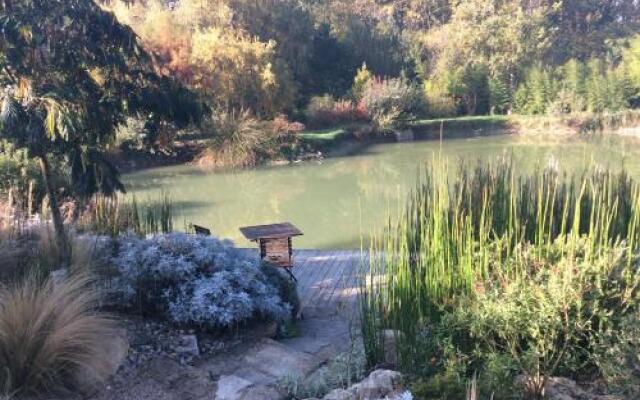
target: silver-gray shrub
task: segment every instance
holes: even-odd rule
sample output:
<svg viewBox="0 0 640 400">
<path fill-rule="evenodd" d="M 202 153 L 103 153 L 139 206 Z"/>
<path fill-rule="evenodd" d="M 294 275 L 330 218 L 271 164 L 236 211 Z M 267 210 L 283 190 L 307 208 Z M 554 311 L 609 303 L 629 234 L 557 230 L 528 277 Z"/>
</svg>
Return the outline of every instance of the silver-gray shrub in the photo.
<svg viewBox="0 0 640 400">
<path fill-rule="evenodd" d="M 235 248 L 231 242 L 213 237 L 195 236 L 182 233 L 151 235 L 145 239 L 131 233 L 118 238 L 115 253 L 112 262 L 116 273 L 109 286 L 108 291 L 116 307 L 140 312 L 144 314 L 163 318 L 180 325 L 214 329 L 232 326 L 256 318 L 282 320 L 291 315 L 291 306 L 281 299 L 277 286 L 262 272 L 257 256 Z"/>
</svg>

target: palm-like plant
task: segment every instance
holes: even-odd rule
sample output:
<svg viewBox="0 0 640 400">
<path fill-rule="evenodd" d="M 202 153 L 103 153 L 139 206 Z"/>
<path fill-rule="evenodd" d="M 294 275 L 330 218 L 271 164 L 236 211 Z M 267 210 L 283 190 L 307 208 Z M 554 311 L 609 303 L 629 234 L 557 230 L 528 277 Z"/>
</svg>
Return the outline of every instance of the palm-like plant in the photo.
<svg viewBox="0 0 640 400">
<path fill-rule="evenodd" d="M 202 111 L 186 90 L 165 77 L 158 76 L 154 71 L 152 59 L 139 45 L 136 36 L 131 29 L 120 24 L 115 17 L 92 1 L 82 0 L 4 0 L 0 6 L 0 84 L 3 89 L 0 101 L 0 137 L 28 150 L 30 156 L 39 159 L 50 202 L 52 217 L 58 238 L 62 264 L 68 264 L 69 257 L 63 225 L 56 199 L 56 189 L 51 180 L 51 160 L 54 156 L 69 166 L 75 195 L 86 197 L 100 191 L 108 194 L 124 190 L 115 167 L 102 155 L 106 145 L 115 138 L 116 127 L 125 123 L 127 114 L 136 114 L 147 118 L 147 140 L 151 144 L 160 128 L 170 122 L 182 126 L 198 119 Z"/>
</svg>

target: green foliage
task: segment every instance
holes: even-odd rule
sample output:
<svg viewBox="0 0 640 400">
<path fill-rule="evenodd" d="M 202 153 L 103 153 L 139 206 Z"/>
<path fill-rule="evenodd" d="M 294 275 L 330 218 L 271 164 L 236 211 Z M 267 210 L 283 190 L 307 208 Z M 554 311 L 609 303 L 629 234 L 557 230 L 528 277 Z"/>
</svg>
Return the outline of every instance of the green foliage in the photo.
<svg viewBox="0 0 640 400">
<path fill-rule="evenodd" d="M 285 393 L 288 399 L 299 399 L 311 397 L 322 397 L 332 390 L 340 388 L 347 389 L 353 384 L 363 379 L 366 371 L 365 366 L 364 349 L 357 339 L 351 338 L 349 351 L 341 353 L 332 358 L 322 367 L 310 376 L 306 378 L 295 375 L 285 375 L 279 379 L 278 384 L 281 391 Z"/>
<path fill-rule="evenodd" d="M 623 66 L 615 68 L 599 59 L 592 59 L 585 63 L 570 59 L 566 64 L 554 69 L 544 69 L 537 66 L 529 70 L 525 79 L 518 89 L 515 95 L 515 103 L 516 111 L 525 114 L 566 114 L 586 111 L 597 113 L 608 111 L 618 111 L 628 108 L 633 97 L 632 85 L 627 73 Z"/>
<path fill-rule="evenodd" d="M 491 114 L 505 114 L 509 111 L 511 103 L 511 99 L 510 92 L 508 87 L 502 80 L 494 78 L 489 78 L 489 106 Z"/>
<path fill-rule="evenodd" d="M 358 70 L 353 83 L 351 90 L 351 94 L 355 101 L 360 101 L 362 98 L 367 87 L 372 79 L 374 78 L 372 74 L 368 69 L 365 62 L 362 67 Z"/>
<path fill-rule="evenodd" d="M 456 108 L 456 113 L 469 115 L 486 114 L 490 111 L 491 102 L 490 83 L 488 71 L 485 65 L 474 63 L 468 63 L 463 66 L 457 67 L 445 72 L 435 80 L 431 81 L 425 85 L 426 95 L 427 99 L 434 99 L 428 104 L 435 103 L 439 98 L 441 103 L 445 98 L 454 103 Z M 505 101 L 504 98 L 497 100 L 501 96 L 505 97 L 506 93 L 498 93 L 501 88 L 496 87 L 495 98 L 496 102 Z"/>
<path fill-rule="evenodd" d="M 635 312 L 629 313 L 620 319 L 620 323 L 616 330 L 612 328 L 603 331 L 597 336 L 592 339 L 595 350 L 594 355 L 594 362 L 600 369 L 610 390 L 627 398 L 637 398 L 640 394 L 640 343 L 640 316 L 637 310 Z"/>
<path fill-rule="evenodd" d="M 587 261 L 584 255 L 589 250 L 583 247 L 587 241 L 580 241 L 576 250 L 578 257 L 571 261 L 563 257 L 561 246 L 550 246 L 542 257 L 531 257 L 525 254 L 517 267 L 506 265 L 505 269 L 519 269 L 526 271 L 520 278 L 503 279 L 498 285 L 489 280 L 468 297 L 447 317 L 445 323 L 451 329 L 467 332 L 477 342 L 478 350 L 493 356 L 507 356 L 517 371 L 525 374 L 527 392 L 542 394 L 546 378 L 562 373 L 579 373 L 585 362 L 591 358 L 594 349 L 584 344 L 585 338 L 591 337 L 605 327 L 619 327 L 619 317 L 627 314 L 627 310 L 636 308 L 637 294 L 635 287 L 640 281 L 637 273 L 625 268 L 625 250 L 621 248 L 601 249 L 606 252 L 593 261 Z"/>
<path fill-rule="evenodd" d="M 634 104 L 637 105 L 640 97 L 640 35 L 636 35 L 630 39 L 628 47 L 623 52 L 621 65 L 623 70 L 627 74 L 632 92 L 631 94 Z"/>
<path fill-rule="evenodd" d="M 444 373 L 433 376 L 426 380 L 419 381 L 412 386 L 412 393 L 417 400 L 455 400 L 464 399 L 466 394 L 465 383 L 459 375 L 453 375 Z"/>
<path fill-rule="evenodd" d="M 39 210 L 43 200 L 46 195 L 46 190 L 38 167 L 34 161 L 30 159 L 24 150 L 16 150 L 10 145 L 5 142 L 4 146 L 0 145 L 0 198 L 19 210 L 29 213 L 33 213 Z M 56 176 L 57 186 L 62 187 L 69 186 L 68 182 L 65 182 L 64 176 Z"/>
<path fill-rule="evenodd" d="M 362 104 L 369 117 L 379 131 L 383 133 L 389 132 L 395 129 L 402 128 L 409 122 L 415 119 L 417 114 L 421 112 L 424 106 L 422 97 L 418 88 L 411 82 L 405 78 L 383 79 L 378 78 L 371 81 L 363 93 Z"/>
<path fill-rule="evenodd" d="M 250 114 L 249 110 L 231 111 L 225 112 L 216 112 L 205 128 L 211 132 L 212 140 L 208 148 L 201 152 L 196 161 L 201 166 L 206 168 L 237 167 L 253 166 L 265 160 L 281 157 L 291 158 L 295 153 L 298 141 L 297 134 L 305 127 L 301 124 L 288 122 L 284 117 L 278 117 L 273 121 L 263 123 Z"/>
<path fill-rule="evenodd" d="M 397 341 L 399 362 L 402 369 L 426 377 L 443 370 L 447 364 L 433 364 L 426 360 L 453 359 L 463 375 L 491 373 L 486 382 L 491 386 L 502 376 L 524 375 L 526 388 L 530 394 L 540 395 L 545 379 L 555 374 L 597 377 L 604 374 L 592 360 L 597 351 L 591 340 L 610 330 L 614 332 L 622 326 L 624 318 L 638 309 L 640 274 L 637 270 L 637 254 L 640 243 L 640 186 L 626 175 L 594 170 L 580 176 L 565 176 L 550 168 L 529 176 L 518 176 L 509 162 L 480 166 L 471 171 L 463 167 L 453 179 L 440 160 L 433 169 L 428 169 L 410 198 L 405 212 L 372 247 L 370 274 L 362 286 L 362 328 L 369 362 L 374 364 L 380 356 L 380 332 L 388 328 L 402 332 Z M 489 387 L 496 394 L 501 387 Z"/>
<path fill-rule="evenodd" d="M 97 195 L 93 197 L 86 209 L 80 216 L 76 224 L 78 229 L 101 235 L 115 237 L 131 231 L 143 236 L 150 234 L 169 233 L 173 231 L 173 216 L 174 212 L 172 200 L 168 194 L 162 193 L 155 199 L 150 199 L 140 204 L 135 196 L 129 199 L 124 196 L 111 196 Z"/>
</svg>

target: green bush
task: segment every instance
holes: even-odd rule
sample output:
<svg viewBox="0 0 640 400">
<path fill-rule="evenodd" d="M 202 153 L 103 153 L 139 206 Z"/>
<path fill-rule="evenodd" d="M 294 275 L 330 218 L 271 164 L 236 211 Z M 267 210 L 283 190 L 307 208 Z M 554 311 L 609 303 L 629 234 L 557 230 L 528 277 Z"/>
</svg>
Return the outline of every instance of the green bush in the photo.
<svg viewBox="0 0 640 400">
<path fill-rule="evenodd" d="M 593 361 L 599 368 L 609 388 L 613 393 L 625 396 L 625 398 L 640 398 L 640 312 L 629 313 L 620 319 L 620 323 L 615 328 L 611 327 L 601 332 L 591 339 L 594 347 Z"/>
<path fill-rule="evenodd" d="M 560 245 L 548 246 L 540 257 L 528 253 L 540 251 L 532 247 L 520 255 L 520 259 L 506 262 L 516 264 L 504 268 L 524 271 L 513 279 L 499 274 L 493 279 L 488 279 L 462 300 L 458 306 L 445 316 L 445 323 L 451 329 L 455 329 L 468 333 L 475 344 L 475 352 L 483 357 L 507 357 L 516 370 L 525 376 L 525 386 L 529 393 L 542 394 L 546 378 L 562 374 L 571 374 L 588 371 L 588 365 L 596 353 L 596 349 L 584 342 L 596 337 L 604 330 L 618 329 L 630 311 L 636 308 L 637 286 L 640 282 L 640 275 L 626 267 L 626 249 L 622 247 L 600 249 L 601 254 L 595 259 L 588 258 L 587 240 L 581 240 L 577 245 L 574 259 L 567 258 Z"/>
<path fill-rule="evenodd" d="M 291 306 L 291 310 L 292 318 L 296 318 L 300 310 L 301 305 L 296 283 L 286 274 L 278 268 L 264 266 L 262 270 L 267 279 L 272 285 L 278 289 L 280 298 Z"/>
<path fill-rule="evenodd" d="M 451 101 L 455 106 L 456 114 L 473 115 L 479 115 L 488 114 L 491 110 L 492 105 L 496 106 L 505 99 L 498 100 L 498 97 L 502 97 L 505 93 L 499 94 L 499 88 L 495 87 L 496 91 L 494 99 L 495 104 L 492 104 L 491 87 L 491 82 L 489 72 L 487 66 L 482 63 L 468 62 L 463 65 L 452 69 L 443 74 L 425 82 L 425 97 L 437 106 L 436 110 L 442 110 L 443 105 L 447 105 Z M 443 104 L 438 107 L 438 103 Z"/>
<path fill-rule="evenodd" d="M 409 122 L 415 119 L 417 114 L 421 113 L 424 107 L 422 95 L 416 86 L 405 78 L 383 79 L 376 78 L 370 81 L 369 85 L 365 88 L 362 99 L 362 104 L 372 122 L 374 123 L 379 131 L 383 133 L 389 132 L 395 129 L 403 128 Z"/>
<path fill-rule="evenodd" d="M 603 333 L 619 331 L 629 324 L 624 322 L 640 307 L 640 271 L 638 267 L 640 212 L 640 185 L 622 172 L 618 174 L 594 169 L 579 176 L 567 176 L 550 169 L 543 169 L 531 176 L 517 176 L 509 160 L 492 165 L 481 165 L 470 171 L 464 167 L 452 178 L 442 161 L 427 171 L 409 199 L 405 215 L 372 245 L 373 253 L 385 255 L 371 258 L 370 273 L 362 286 L 362 329 L 369 363 L 375 365 L 381 358 L 381 333 L 386 329 L 402 332 L 397 341 L 398 359 L 402 370 L 423 377 L 433 376 L 449 370 L 450 360 L 458 360 L 460 382 L 477 372 L 484 395 L 510 393 L 504 382 L 512 383 L 515 376 L 524 376 L 525 388 L 529 395 L 540 396 L 547 378 L 555 375 L 593 379 L 607 376 L 606 363 L 598 360 Z M 625 349 L 623 339 L 609 336 L 621 349 Z"/>
</svg>

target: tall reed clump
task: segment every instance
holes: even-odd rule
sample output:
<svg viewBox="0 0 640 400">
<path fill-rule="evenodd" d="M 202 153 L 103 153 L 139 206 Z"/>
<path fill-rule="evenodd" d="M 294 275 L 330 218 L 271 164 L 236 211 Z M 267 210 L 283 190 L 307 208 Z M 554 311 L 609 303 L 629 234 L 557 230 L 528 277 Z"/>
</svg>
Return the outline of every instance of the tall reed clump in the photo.
<svg viewBox="0 0 640 400">
<path fill-rule="evenodd" d="M 637 265 L 640 213 L 640 186 L 623 172 L 618 173 L 592 168 L 581 174 L 565 175 L 552 168 L 543 168 L 531 175 L 518 175 L 510 159 L 469 169 L 462 166 L 456 175 L 451 175 L 444 160 L 439 159 L 422 173 L 419 181 L 397 223 L 390 223 L 383 235 L 372 242 L 369 272 L 361 287 L 362 330 L 369 364 L 379 363 L 384 355 L 384 330 L 395 332 L 400 367 L 406 371 L 426 375 L 435 373 L 445 362 L 441 360 L 447 352 L 459 361 L 465 359 L 465 368 L 483 369 L 492 357 L 505 357 L 512 361 L 508 369 L 527 376 L 526 390 L 536 396 L 543 392 L 548 374 L 587 369 L 586 365 L 593 366 L 594 345 L 600 332 L 617 328 L 618 319 L 638 308 L 638 289 L 640 282 Z M 533 333 L 535 324 L 549 335 Z M 562 303 L 554 303 L 549 299 L 562 299 Z M 569 359 L 580 353 L 581 360 Z M 503 320 L 491 319 L 502 314 Z"/>
<path fill-rule="evenodd" d="M 174 227 L 173 223 L 174 209 L 170 195 L 163 192 L 155 199 L 151 198 L 145 202 L 141 203 L 133 195 L 130 200 L 125 197 L 116 197 L 96 196 L 86 211 L 79 220 L 78 225 L 81 229 L 104 235 L 116 237 L 125 232 L 132 231 L 141 235 L 172 232 Z"/>
<path fill-rule="evenodd" d="M 105 345 L 115 332 L 113 322 L 96 311 L 99 301 L 98 295 L 86 277 L 73 277 L 61 282 L 54 282 L 50 279 L 43 281 L 32 277 L 11 286 L 0 286 L 0 396 L 33 395 L 43 391 L 54 391 L 79 388 L 86 383 L 82 381 L 81 376 L 90 376 L 100 379 L 106 378 L 110 370 Z"/>
</svg>

